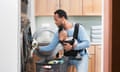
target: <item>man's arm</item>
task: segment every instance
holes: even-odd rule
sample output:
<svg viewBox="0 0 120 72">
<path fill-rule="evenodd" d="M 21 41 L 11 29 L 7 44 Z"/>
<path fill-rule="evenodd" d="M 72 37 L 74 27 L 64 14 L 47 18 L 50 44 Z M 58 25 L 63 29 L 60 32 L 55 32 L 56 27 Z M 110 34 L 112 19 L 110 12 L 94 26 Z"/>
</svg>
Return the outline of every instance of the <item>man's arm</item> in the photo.
<svg viewBox="0 0 120 72">
<path fill-rule="evenodd" d="M 90 45 L 90 41 L 85 29 L 84 28 L 81 24 L 79 27 L 78 38 L 78 42 L 75 48 L 74 49 L 74 50 L 78 50 L 88 48 Z"/>
<path fill-rule="evenodd" d="M 59 42 L 58 33 L 57 31 L 54 35 L 54 36 L 51 43 L 47 46 L 41 46 L 39 47 L 39 51 L 50 51 L 54 50 Z"/>
</svg>

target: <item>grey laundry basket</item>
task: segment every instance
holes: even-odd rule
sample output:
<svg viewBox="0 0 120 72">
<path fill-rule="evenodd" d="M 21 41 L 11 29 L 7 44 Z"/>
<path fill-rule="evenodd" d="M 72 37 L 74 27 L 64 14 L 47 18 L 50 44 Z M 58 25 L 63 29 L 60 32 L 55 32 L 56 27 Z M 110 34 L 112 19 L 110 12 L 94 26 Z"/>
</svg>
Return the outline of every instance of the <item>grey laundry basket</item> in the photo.
<svg viewBox="0 0 120 72">
<path fill-rule="evenodd" d="M 67 68 L 68 62 L 67 61 L 63 61 L 65 62 L 61 64 L 60 63 L 56 64 L 50 64 L 37 62 L 36 65 L 36 72 L 67 72 Z M 47 68 L 45 68 L 46 65 Z"/>
</svg>

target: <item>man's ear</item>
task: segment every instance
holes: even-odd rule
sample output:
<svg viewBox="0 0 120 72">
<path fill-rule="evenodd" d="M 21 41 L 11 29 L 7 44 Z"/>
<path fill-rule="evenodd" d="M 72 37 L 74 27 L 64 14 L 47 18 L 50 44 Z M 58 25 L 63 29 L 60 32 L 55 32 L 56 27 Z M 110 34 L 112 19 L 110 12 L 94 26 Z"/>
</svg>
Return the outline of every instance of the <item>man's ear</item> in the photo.
<svg viewBox="0 0 120 72">
<path fill-rule="evenodd" d="M 64 25 L 65 21 L 65 18 L 63 16 L 62 18 L 62 22 Z"/>
<path fill-rule="evenodd" d="M 61 17 L 64 22 L 65 18 L 63 17 Z"/>
</svg>

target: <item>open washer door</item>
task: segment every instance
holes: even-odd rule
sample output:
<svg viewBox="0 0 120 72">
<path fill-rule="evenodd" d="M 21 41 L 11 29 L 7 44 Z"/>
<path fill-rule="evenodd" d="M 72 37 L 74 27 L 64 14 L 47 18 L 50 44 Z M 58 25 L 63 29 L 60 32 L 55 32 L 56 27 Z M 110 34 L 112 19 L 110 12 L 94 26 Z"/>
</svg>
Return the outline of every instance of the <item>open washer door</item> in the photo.
<svg viewBox="0 0 120 72">
<path fill-rule="evenodd" d="M 36 31 L 33 35 L 33 39 L 35 39 L 38 43 L 39 48 L 41 46 L 47 46 L 52 40 L 56 31 L 55 28 L 49 27 L 40 27 L 42 28 L 38 28 L 40 29 Z M 47 58 L 48 56 L 50 58 L 54 53 L 54 49 L 53 51 L 43 52 L 36 52 L 35 50 L 35 52 L 38 56 Z"/>
</svg>

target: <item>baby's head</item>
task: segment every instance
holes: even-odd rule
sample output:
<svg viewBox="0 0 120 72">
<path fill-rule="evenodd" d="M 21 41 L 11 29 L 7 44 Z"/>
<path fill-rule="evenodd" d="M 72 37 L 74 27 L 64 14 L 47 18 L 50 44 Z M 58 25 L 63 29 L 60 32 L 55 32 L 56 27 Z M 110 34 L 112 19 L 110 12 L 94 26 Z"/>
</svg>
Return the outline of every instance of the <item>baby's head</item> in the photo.
<svg viewBox="0 0 120 72">
<path fill-rule="evenodd" d="M 63 30 L 59 32 L 59 40 L 62 41 L 66 40 L 67 38 L 67 32 L 64 30 Z"/>
<path fill-rule="evenodd" d="M 59 34 L 59 40 L 61 44 L 66 45 L 64 44 L 69 43 L 71 45 L 73 45 L 75 41 L 73 38 L 74 37 L 68 37 L 67 33 L 64 29 L 60 31 Z"/>
<path fill-rule="evenodd" d="M 63 25 L 60 25 L 59 28 L 58 32 L 59 34 L 59 39 L 60 41 L 64 41 L 67 37 L 67 33 L 64 29 Z"/>
</svg>

